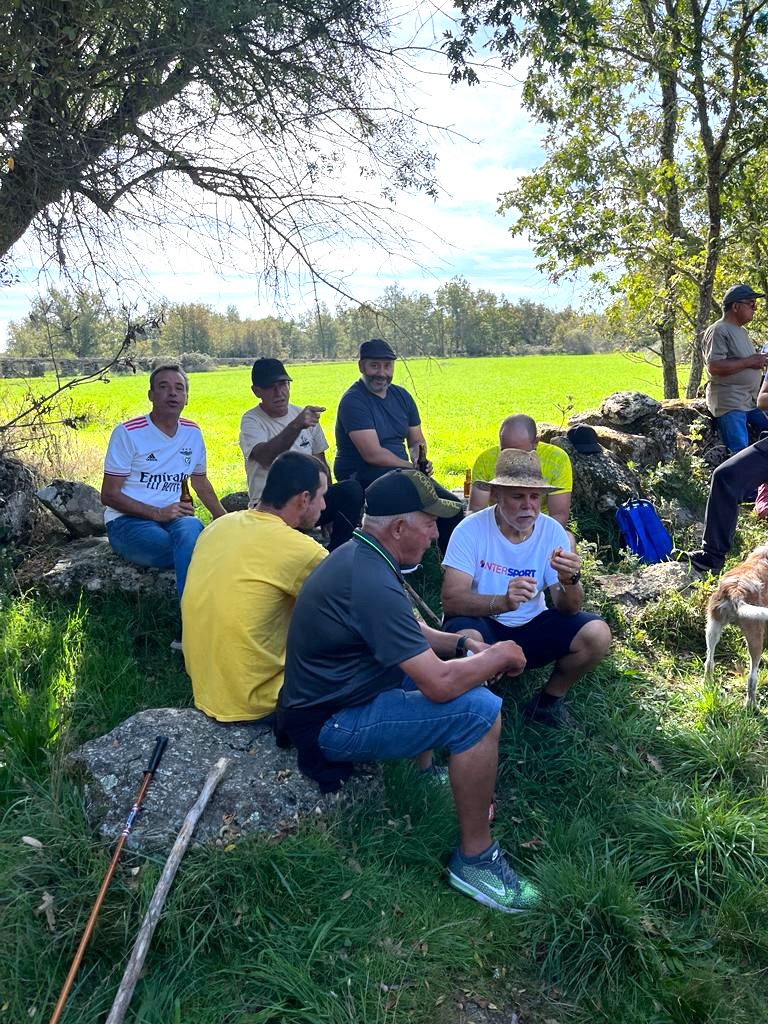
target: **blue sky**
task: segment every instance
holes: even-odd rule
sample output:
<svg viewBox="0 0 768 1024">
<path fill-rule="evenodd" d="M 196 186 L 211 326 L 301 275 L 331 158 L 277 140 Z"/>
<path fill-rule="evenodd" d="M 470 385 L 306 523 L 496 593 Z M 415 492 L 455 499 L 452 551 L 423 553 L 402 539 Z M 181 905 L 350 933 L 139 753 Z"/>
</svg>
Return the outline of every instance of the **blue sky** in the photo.
<svg viewBox="0 0 768 1024">
<path fill-rule="evenodd" d="M 447 130 L 431 129 L 429 142 L 437 157 L 437 175 L 443 191 L 436 201 L 426 196 L 400 196 L 396 208 L 408 220 L 404 230 L 418 251 L 418 266 L 406 256 L 390 256 L 369 246 L 325 254 L 325 266 L 343 276 L 345 288 L 361 301 L 376 299 L 395 280 L 407 291 L 432 292 L 455 275 L 465 277 L 473 288 L 486 288 L 514 300 L 526 298 L 557 308 L 580 302 L 577 285 L 552 285 L 535 268 L 535 260 L 526 239 L 509 236 L 509 219 L 497 215 L 498 195 L 513 186 L 520 175 L 542 161 L 542 129 L 531 122 L 521 106 L 519 81 L 513 73 L 485 67 L 480 86 L 449 85 L 444 58 L 420 50 L 409 95 L 424 122 Z M 201 301 L 223 311 L 233 302 L 244 316 L 286 315 L 286 305 L 275 301 L 255 279 L 245 274 L 218 274 L 197 254 L 186 248 L 183 260 L 170 262 L 165 254 L 148 252 L 146 263 L 150 292 L 177 302 Z M 23 318 L 38 287 L 34 259 L 18 253 L 25 277 L 21 284 L 0 292 L 0 346 L 4 346 L 8 321 Z M 414 16 L 419 18 L 419 28 L 413 39 L 422 47 L 434 46 L 446 21 L 429 4 L 419 3 L 405 18 L 401 31 L 411 35 Z M 289 287 L 289 309 L 297 313 L 311 307 L 316 294 L 305 285 Z M 317 295 L 333 306 L 336 300 L 333 293 L 320 288 Z"/>
</svg>

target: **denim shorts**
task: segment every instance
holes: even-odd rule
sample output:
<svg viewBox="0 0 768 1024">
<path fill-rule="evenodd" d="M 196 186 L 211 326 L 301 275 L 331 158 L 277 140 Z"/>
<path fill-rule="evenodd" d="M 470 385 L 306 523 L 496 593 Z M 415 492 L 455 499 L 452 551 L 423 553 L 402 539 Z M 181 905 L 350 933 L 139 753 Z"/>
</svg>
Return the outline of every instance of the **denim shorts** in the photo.
<svg viewBox="0 0 768 1024">
<path fill-rule="evenodd" d="M 319 745 L 324 755 L 331 761 L 373 761 L 415 757 L 431 748 L 447 748 L 451 754 L 459 754 L 471 748 L 483 738 L 492 727 L 499 715 L 502 703 L 501 699 L 483 686 L 479 686 L 449 701 L 441 703 L 429 700 L 416 687 L 410 677 L 404 676 L 402 687 L 385 691 L 366 704 L 343 709 L 332 715 L 324 724 L 319 735 Z"/>
<path fill-rule="evenodd" d="M 565 613 L 552 609 L 547 609 L 525 624 L 515 627 L 507 626 L 492 617 L 480 617 L 456 616 L 445 619 L 442 627 L 445 632 L 456 633 L 463 630 L 474 629 L 481 634 L 485 642 L 491 644 L 501 641 L 511 640 L 519 644 L 526 657 L 526 669 L 538 668 L 551 663 L 568 654 L 573 640 L 582 627 L 591 621 L 598 620 L 599 616 L 587 612 Z"/>
</svg>

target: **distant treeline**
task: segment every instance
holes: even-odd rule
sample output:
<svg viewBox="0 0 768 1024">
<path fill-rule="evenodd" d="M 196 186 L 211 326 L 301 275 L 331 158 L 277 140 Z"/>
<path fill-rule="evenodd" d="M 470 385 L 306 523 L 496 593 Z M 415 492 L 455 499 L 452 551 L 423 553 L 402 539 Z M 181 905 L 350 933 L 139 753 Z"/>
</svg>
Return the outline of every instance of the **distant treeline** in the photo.
<svg viewBox="0 0 768 1024">
<path fill-rule="evenodd" d="M 215 358 L 275 356 L 295 361 L 305 359 L 339 359 L 353 357 L 360 342 L 371 337 L 386 337 L 402 356 L 488 356 L 555 353 L 586 354 L 624 348 L 640 348 L 652 341 L 623 330 L 620 321 L 597 314 L 582 314 L 569 308 L 556 312 L 542 304 L 524 300 L 513 302 L 486 290 L 473 290 L 464 279 L 453 279 L 433 294 L 407 293 L 397 285 L 389 286 L 377 303 L 363 306 L 339 305 L 334 311 L 324 305 L 296 319 L 244 319 L 234 305 L 223 314 L 201 303 L 179 303 L 149 308 L 145 317 L 159 322 L 139 343 L 137 354 L 149 357 L 195 352 Z M 98 293 L 85 289 L 71 291 L 52 289 L 34 301 L 27 318 L 9 324 L 8 356 L 32 358 L 69 357 L 107 358 L 118 348 L 126 327 L 127 311 L 110 306 Z"/>
</svg>

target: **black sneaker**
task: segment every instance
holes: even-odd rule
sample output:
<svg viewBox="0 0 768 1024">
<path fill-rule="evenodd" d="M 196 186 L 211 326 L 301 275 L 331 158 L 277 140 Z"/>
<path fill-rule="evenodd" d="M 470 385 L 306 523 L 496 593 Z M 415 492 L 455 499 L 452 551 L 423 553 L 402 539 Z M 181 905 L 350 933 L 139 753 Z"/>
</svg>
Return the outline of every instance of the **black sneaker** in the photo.
<svg viewBox="0 0 768 1024">
<path fill-rule="evenodd" d="M 570 713 L 564 697 L 560 697 L 545 705 L 540 702 L 540 695 L 536 695 L 532 700 L 527 703 L 522 710 L 523 718 L 529 722 L 547 726 L 551 728 L 576 732 L 583 731 L 581 726 Z"/>
<path fill-rule="evenodd" d="M 703 574 L 710 573 L 719 573 L 722 569 L 725 560 L 703 550 L 696 550 L 691 552 L 679 551 L 674 554 L 675 560 L 689 565 L 696 571 Z"/>
</svg>

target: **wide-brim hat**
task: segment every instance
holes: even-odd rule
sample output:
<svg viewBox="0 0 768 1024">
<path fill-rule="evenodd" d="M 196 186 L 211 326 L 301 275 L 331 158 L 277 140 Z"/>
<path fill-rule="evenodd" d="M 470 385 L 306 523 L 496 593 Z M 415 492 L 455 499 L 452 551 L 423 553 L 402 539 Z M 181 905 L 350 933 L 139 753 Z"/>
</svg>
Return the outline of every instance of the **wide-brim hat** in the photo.
<svg viewBox="0 0 768 1024">
<path fill-rule="evenodd" d="M 496 461 L 493 479 L 486 482 L 492 486 L 514 487 L 539 490 L 545 493 L 550 493 L 561 489 L 556 486 L 550 484 L 543 478 L 539 459 L 535 452 L 528 452 L 517 449 L 511 448 L 502 451 Z"/>
<path fill-rule="evenodd" d="M 439 518 L 447 518 L 456 516 L 463 510 L 460 502 L 442 498 L 438 494 L 430 478 L 417 470 L 395 469 L 385 474 L 369 485 L 365 491 L 365 513 L 372 516 L 385 516 L 402 515 L 415 511 L 422 511 L 427 514 Z"/>
</svg>

